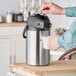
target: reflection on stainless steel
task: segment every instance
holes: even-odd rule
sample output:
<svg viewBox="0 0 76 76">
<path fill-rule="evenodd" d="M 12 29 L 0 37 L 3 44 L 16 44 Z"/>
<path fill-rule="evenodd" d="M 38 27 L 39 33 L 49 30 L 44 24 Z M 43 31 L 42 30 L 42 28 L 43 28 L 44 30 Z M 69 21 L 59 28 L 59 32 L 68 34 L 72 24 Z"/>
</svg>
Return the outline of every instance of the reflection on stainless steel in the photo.
<svg viewBox="0 0 76 76">
<path fill-rule="evenodd" d="M 26 56 L 27 58 L 26 58 L 27 59 L 26 62 L 27 64 L 29 64 L 29 65 L 48 65 L 50 60 L 50 52 L 49 49 L 45 49 L 43 48 L 42 36 L 45 35 L 44 33 L 45 33 L 46 31 L 43 32 L 43 31 L 27 31 L 27 53 L 26 53 Z M 46 36 L 48 36 L 49 35 L 49 30 L 48 33 L 46 33 Z M 42 35 L 42 34 L 44 34 Z"/>
</svg>

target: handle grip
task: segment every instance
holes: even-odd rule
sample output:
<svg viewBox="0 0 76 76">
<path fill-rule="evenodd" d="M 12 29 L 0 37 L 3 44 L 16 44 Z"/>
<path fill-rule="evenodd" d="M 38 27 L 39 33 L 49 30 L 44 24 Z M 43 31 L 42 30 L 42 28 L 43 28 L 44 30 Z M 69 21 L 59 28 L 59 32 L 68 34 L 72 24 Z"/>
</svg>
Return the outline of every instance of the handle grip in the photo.
<svg viewBox="0 0 76 76">
<path fill-rule="evenodd" d="M 23 31 L 23 38 L 26 38 L 25 33 L 28 29 L 28 26 L 26 26 Z"/>
</svg>

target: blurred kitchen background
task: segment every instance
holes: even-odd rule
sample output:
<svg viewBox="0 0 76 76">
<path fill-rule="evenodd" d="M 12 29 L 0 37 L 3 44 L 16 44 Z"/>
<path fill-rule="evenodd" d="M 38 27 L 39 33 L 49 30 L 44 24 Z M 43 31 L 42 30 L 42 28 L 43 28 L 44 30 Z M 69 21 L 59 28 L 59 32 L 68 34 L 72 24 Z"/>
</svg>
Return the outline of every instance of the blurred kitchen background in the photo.
<svg viewBox="0 0 76 76">
<path fill-rule="evenodd" d="M 5 15 L 8 10 L 12 12 L 18 12 L 19 10 L 19 0 L 0 0 L 0 15 Z"/>
<path fill-rule="evenodd" d="M 36 0 L 35 1 L 34 3 L 34 0 L 32 0 L 32 3 L 31 0 L 0 0 L 0 16 L 6 16 L 6 15 L 8 11 L 12 13 L 17 13 L 22 12 L 24 15 L 26 19 L 27 15 L 26 12 L 27 14 L 27 10 L 31 9 L 32 11 L 32 8 L 29 7 L 33 7 L 33 11 L 35 8 L 36 10 L 36 7 L 40 7 L 40 5 L 44 2 L 53 2 L 65 8 L 66 7 L 70 7 L 68 6 L 72 7 L 70 6 L 76 6 L 76 0 Z M 61 27 L 65 28 L 69 28 L 69 27 L 71 23 L 75 18 L 66 17 L 65 15 L 61 16 L 57 15 L 53 15 L 49 14 L 49 17 L 53 27 L 52 26 L 53 31 L 52 29 L 53 32 L 55 28 Z M 36 1 L 36 4 L 38 4 L 37 6 L 35 5 L 33 5 Z M 39 4 L 37 2 L 39 1 Z M 55 32 L 51 33 L 54 34 L 54 33 Z"/>
</svg>

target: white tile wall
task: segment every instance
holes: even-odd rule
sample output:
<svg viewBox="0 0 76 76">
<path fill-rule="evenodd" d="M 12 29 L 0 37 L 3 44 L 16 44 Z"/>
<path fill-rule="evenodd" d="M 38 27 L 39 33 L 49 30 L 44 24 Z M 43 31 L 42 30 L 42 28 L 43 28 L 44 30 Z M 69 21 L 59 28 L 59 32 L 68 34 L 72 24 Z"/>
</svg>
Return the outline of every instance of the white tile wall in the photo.
<svg viewBox="0 0 76 76">
<path fill-rule="evenodd" d="M 18 12 L 19 10 L 19 0 L 0 0 L 0 15 L 6 15 L 6 13 L 8 10 L 12 12 Z"/>
</svg>

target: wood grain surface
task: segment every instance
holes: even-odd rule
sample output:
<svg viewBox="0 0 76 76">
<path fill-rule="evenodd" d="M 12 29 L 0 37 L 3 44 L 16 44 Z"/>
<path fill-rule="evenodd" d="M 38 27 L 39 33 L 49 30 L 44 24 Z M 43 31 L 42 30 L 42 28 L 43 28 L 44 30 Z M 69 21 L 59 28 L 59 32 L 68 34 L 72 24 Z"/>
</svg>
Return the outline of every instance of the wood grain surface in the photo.
<svg viewBox="0 0 76 76">
<path fill-rule="evenodd" d="M 70 60 L 66 61 L 62 60 L 63 61 L 53 61 L 47 66 L 32 66 L 28 65 L 25 63 L 19 63 L 11 64 L 10 66 L 13 68 L 19 69 L 24 71 L 27 72 L 34 74 L 45 74 L 56 73 L 60 73 L 71 72 L 75 72 L 76 74 L 76 60 Z"/>
</svg>

